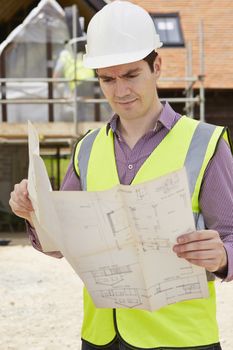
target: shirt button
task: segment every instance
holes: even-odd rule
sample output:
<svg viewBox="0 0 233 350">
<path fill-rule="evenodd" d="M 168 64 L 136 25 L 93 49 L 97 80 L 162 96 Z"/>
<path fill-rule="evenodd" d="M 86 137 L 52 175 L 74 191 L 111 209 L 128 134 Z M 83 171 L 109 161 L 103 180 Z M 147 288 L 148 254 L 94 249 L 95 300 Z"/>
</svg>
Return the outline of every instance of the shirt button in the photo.
<svg viewBox="0 0 233 350">
<path fill-rule="evenodd" d="M 129 164 L 128 167 L 129 170 L 132 170 L 133 169 L 133 165 L 131 164 Z"/>
</svg>

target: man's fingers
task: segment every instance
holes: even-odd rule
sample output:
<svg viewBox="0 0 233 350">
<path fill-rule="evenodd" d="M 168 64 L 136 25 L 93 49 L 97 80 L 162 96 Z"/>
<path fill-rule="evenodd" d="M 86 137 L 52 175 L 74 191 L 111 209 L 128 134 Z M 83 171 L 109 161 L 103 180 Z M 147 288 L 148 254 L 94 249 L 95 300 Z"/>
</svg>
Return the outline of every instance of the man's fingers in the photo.
<svg viewBox="0 0 233 350">
<path fill-rule="evenodd" d="M 28 187 L 28 181 L 27 179 L 23 179 L 19 184 L 15 184 L 14 189 L 14 190 L 18 191 L 19 190 L 23 192 L 27 192 L 28 195 L 27 185 Z"/>
<path fill-rule="evenodd" d="M 14 193 L 19 199 L 24 200 L 29 200 L 29 195 L 26 184 L 24 183 L 19 183 L 21 184 L 16 184 L 14 187 L 14 191 L 11 193 Z"/>
<path fill-rule="evenodd" d="M 22 206 L 22 209 L 29 210 L 29 211 L 33 210 L 33 208 L 30 200 L 28 196 L 29 196 L 29 194 L 27 188 L 28 181 L 25 179 L 20 182 L 20 183 L 15 185 L 14 187 L 14 191 L 11 194 L 11 198 L 13 199 L 14 203 L 16 203 L 20 206 Z"/>
<path fill-rule="evenodd" d="M 186 259 L 189 262 L 193 264 L 198 266 L 203 267 L 212 272 L 217 271 L 220 269 L 225 268 L 227 264 L 227 254 L 218 232 L 213 230 L 203 230 L 189 233 L 178 237 L 177 241 L 178 243 L 173 246 L 173 250 L 177 255 L 178 257 Z"/>
<path fill-rule="evenodd" d="M 31 219 L 31 216 L 29 211 L 24 211 L 20 209 L 16 209 L 16 207 L 13 212 L 14 212 L 14 214 L 24 219 L 29 220 Z"/>
<path fill-rule="evenodd" d="M 179 253 L 177 254 L 178 256 L 186 259 L 187 260 L 193 259 L 198 260 L 212 259 L 216 259 L 217 256 L 220 255 L 221 252 L 217 250 L 198 250 L 196 251 L 192 251 Z"/>
<path fill-rule="evenodd" d="M 30 218 L 30 212 L 34 210 L 31 202 L 29 198 L 29 194 L 27 189 L 28 181 L 25 179 L 20 182 L 20 183 L 15 185 L 14 188 L 13 192 L 11 192 L 9 203 L 10 206 L 12 210 L 15 214 L 19 216 L 27 219 Z"/>
<path fill-rule="evenodd" d="M 177 240 L 177 244 L 173 245 L 173 250 L 179 258 L 184 258 L 189 262 L 193 264 L 198 266 L 203 267 L 209 271 L 213 272 L 226 267 L 227 263 L 227 254 L 222 241 L 220 237 L 218 232 L 214 230 L 201 230 L 181 235 Z"/>
<path fill-rule="evenodd" d="M 30 220 L 30 212 L 32 211 L 26 210 L 25 210 L 19 205 L 11 199 L 10 199 L 9 203 L 12 209 L 13 213 L 20 217 L 28 220 L 29 218 Z"/>
<path fill-rule="evenodd" d="M 174 245 L 173 250 L 177 253 L 181 253 L 195 251 L 203 251 L 214 250 L 219 248 L 223 246 L 223 242 L 218 238 L 212 238 L 214 239 L 209 239 L 201 241 L 196 241 L 189 243 L 184 244 L 180 244 Z"/>
<path fill-rule="evenodd" d="M 199 230 L 201 231 L 196 231 L 182 235 L 177 238 L 177 242 L 180 244 L 182 244 L 197 241 L 206 240 L 211 239 L 215 237 L 219 237 L 219 235 L 217 231 L 211 230 Z"/>
<path fill-rule="evenodd" d="M 192 264 L 196 265 L 197 266 L 202 267 L 211 272 L 217 271 L 218 265 L 215 260 L 216 259 L 205 259 L 201 260 L 197 259 L 185 259 Z"/>
<path fill-rule="evenodd" d="M 28 198 L 27 195 L 19 194 L 18 195 L 15 191 L 11 193 L 10 203 L 9 201 L 9 203 L 13 211 L 16 209 L 18 210 L 20 207 L 21 211 L 32 211 L 33 209 L 31 202 Z"/>
</svg>

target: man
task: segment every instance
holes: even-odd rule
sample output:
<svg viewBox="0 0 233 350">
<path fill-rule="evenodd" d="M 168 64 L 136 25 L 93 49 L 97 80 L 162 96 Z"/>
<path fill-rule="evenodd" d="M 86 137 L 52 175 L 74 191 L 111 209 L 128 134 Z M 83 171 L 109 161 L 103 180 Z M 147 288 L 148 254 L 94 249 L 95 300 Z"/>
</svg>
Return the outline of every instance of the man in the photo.
<svg viewBox="0 0 233 350">
<path fill-rule="evenodd" d="M 233 161 L 228 138 L 224 128 L 216 127 L 180 116 L 167 104 L 161 105 L 156 90 L 156 84 L 161 72 L 161 60 L 156 51 L 161 45 L 152 20 L 145 10 L 126 1 L 114 1 L 95 15 L 89 25 L 87 35 L 87 52 L 84 58 L 84 63 L 87 67 L 96 69 L 101 87 L 115 114 L 107 126 L 89 133 L 77 145 L 74 156 L 63 183 L 62 190 L 82 190 L 95 191 L 109 188 L 118 183 L 127 184 L 139 183 L 173 171 L 185 165 L 188 171 L 192 200 L 192 206 L 198 230 L 181 236 L 173 248 L 177 256 L 206 269 L 210 294 L 209 298 L 191 300 L 164 307 L 155 312 L 127 309 L 96 309 L 86 289 L 84 293 L 84 318 L 82 330 L 83 349 L 93 350 L 99 347 L 106 349 L 195 349 L 216 350 L 220 349 L 215 311 L 214 275 L 229 281 L 233 279 L 233 220 L 232 216 L 233 196 Z M 30 212 L 33 208 L 28 198 L 27 181 L 23 180 L 11 194 L 10 204 L 14 212 L 30 221 Z M 30 235 L 33 246 L 41 250 L 36 234 L 31 227 Z M 60 252 L 50 252 L 53 256 L 62 257 Z"/>
</svg>

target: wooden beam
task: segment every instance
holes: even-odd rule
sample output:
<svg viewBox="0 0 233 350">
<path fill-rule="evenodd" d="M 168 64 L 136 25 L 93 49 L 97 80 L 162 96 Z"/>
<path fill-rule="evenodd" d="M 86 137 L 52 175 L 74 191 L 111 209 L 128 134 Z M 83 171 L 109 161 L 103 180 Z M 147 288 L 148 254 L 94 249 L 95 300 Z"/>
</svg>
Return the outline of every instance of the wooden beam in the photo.
<svg viewBox="0 0 233 350">
<path fill-rule="evenodd" d="M 46 139 L 52 138 L 56 139 L 69 138 L 71 139 L 79 137 L 84 134 L 89 130 L 95 129 L 100 127 L 106 123 L 90 122 L 78 122 L 78 134 L 75 133 L 74 123 L 56 122 L 52 123 L 33 123 L 38 132 L 39 136 L 41 140 Z M 2 122 L 0 125 L 0 139 L 12 139 L 10 140 L 19 139 L 26 139 L 28 135 L 28 130 L 27 123 L 10 123 Z"/>
</svg>

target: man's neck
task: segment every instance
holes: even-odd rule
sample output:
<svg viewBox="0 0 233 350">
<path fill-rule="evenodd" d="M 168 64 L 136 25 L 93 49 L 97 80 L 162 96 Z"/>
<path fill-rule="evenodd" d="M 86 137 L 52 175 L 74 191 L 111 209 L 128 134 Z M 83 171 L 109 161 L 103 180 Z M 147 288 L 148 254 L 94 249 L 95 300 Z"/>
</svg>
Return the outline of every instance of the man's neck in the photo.
<svg viewBox="0 0 233 350">
<path fill-rule="evenodd" d="M 159 103 L 156 107 L 153 112 L 144 117 L 139 118 L 131 120 L 127 120 L 120 117 L 119 118 L 119 122 L 118 127 L 121 134 L 124 139 L 130 148 L 132 149 L 139 139 L 149 131 L 154 129 L 158 120 L 160 115 L 163 108 L 162 104 L 159 101 Z"/>
</svg>

